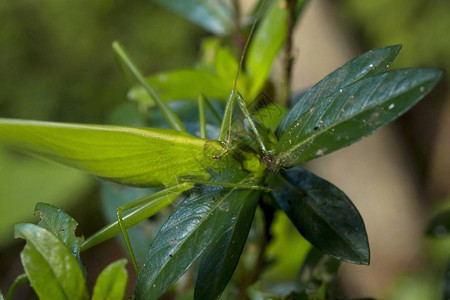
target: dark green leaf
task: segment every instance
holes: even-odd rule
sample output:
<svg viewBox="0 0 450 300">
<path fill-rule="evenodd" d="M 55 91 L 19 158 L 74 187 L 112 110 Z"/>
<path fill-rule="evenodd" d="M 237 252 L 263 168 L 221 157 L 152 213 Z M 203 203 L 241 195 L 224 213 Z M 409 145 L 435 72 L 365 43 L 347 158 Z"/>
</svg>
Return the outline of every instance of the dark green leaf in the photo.
<svg viewBox="0 0 450 300">
<path fill-rule="evenodd" d="M 27 275 L 33 288 L 41 299 L 88 299 L 88 294 L 85 279 L 82 271 L 69 249 L 52 233 L 46 229 L 33 224 L 15 224 L 15 237 L 25 239 L 27 243 L 24 249 L 21 253 L 21 259 Z"/>
<path fill-rule="evenodd" d="M 189 70 L 181 70 L 164 72 L 148 77 L 147 82 L 155 91 L 162 100 L 178 100 L 187 99 L 196 100 L 199 94 L 203 94 L 205 97 L 213 99 L 227 99 L 231 90 L 228 85 L 223 83 L 218 76 L 208 71 L 202 70 L 191 69 Z M 129 99 L 137 102 L 144 103 L 150 107 L 155 106 L 155 103 L 147 93 L 143 87 L 139 86 L 135 86 L 130 91 L 128 95 Z"/>
<path fill-rule="evenodd" d="M 143 267 L 139 275 L 136 290 L 136 296 L 148 299 L 156 299 L 170 287 L 192 264 L 209 246 L 211 242 L 217 241 L 226 231 L 230 229 L 246 200 L 251 198 L 254 190 L 225 187 L 218 185 L 201 185 L 198 189 L 193 189 L 191 195 L 180 205 L 163 226 L 154 241 L 148 253 Z M 220 173 L 214 180 L 221 181 L 247 183 L 246 174 L 238 170 L 228 170 Z"/>
<path fill-rule="evenodd" d="M 126 259 L 122 259 L 112 263 L 105 268 L 101 273 L 97 279 L 94 289 L 93 293 L 92 300 L 123 299 L 126 291 L 128 276 L 127 270 L 125 268 L 127 261 Z"/>
<path fill-rule="evenodd" d="M 64 244 L 72 253 L 81 266 L 80 253 L 80 249 L 84 239 L 83 237 L 78 237 L 75 235 L 75 231 L 78 224 L 73 218 L 60 209 L 52 205 L 45 203 L 37 203 L 35 208 L 35 212 L 40 214 L 41 221 L 37 224 L 42 227 L 47 229 L 60 239 Z"/>
<path fill-rule="evenodd" d="M 328 75 L 305 93 L 300 94 L 298 98 L 294 100 L 295 104 L 282 121 L 277 130 L 277 136 L 281 137 L 293 123 L 318 102 L 349 85 L 366 77 L 382 73 L 389 67 L 401 49 L 401 45 L 393 45 L 380 48 L 369 51 L 351 60 L 339 68 Z"/>
<path fill-rule="evenodd" d="M 217 35 L 223 35 L 229 33 L 233 26 L 232 16 L 229 8 L 223 1 L 217 0 L 169 0 L 171 1 L 163 0 L 152 0 L 153 2 L 158 3 L 164 6 L 192 22 Z"/>
<path fill-rule="evenodd" d="M 442 212 L 434 217 L 433 218 L 429 223 L 426 230 L 426 235 L 431 236 L 438 238 L 442 238 L 449 237 L 450 233 L 450 210 L 449 210 Z"/>
<path fill-rule="evenodd" d="M 276 150 L 279 164 L 286 167 L 297 165 L 339 149 L 355 142 L 365 136 L 370 134 L 400 116 L 426 95 L 436 85 L 442 74 L 442 70 L 432 69 L 404 69 L 390 72 L 366 78 L 344 88 L 325 98 L 322 98 L 306 112 L 301 115 L 289 128 L 283 135 Z"/>
<path fill-rule="evenodd" d="M 287 21 L 288 13 L 286 7 L 282 5 L 282 1 L 276 0 L 269 2 L 271 4 L 259 25 L 250 44 L 245 63 L 245 67 L 249 80 L 250 88 L 249 86 L 248 102 L 253 101 L 258 94 L 265 83 L 268 76 L 274 60 L 279 50 L 282 46 L 286 38 Z"/>
<path fill-rule="evenodd" d="M 305 291 L 308 295 L 312 295 L 323 292 L 326 292 L 327 286 L 333 281 L 340 266 L 340 261 L 333 258 L 325 254 L 313 246 L 306 257 L 298 276 L 299 285 L 300 291 Z"/>
<path fill-rule="evenodd" d="M 242 204 L 236 213 L 235 218 L 229 225 L 231 226 L 217 239 L 211 242 L 202 257 L 199 267 L 197 281 L 195 287 L 194 299 L 202 300 L 205 299 L 218 299 L 230 280 L 234 272 L 245 245 L 252 222 L 256 209 L 258 201 L 258 193 L 253 193 L 246 198 L 242 198 Z"/>
<path fill-rule="evenodd" d="M 303 236 L 317 248 L 331 256 L 341 260 L 359 264 L 369 264 L 370 256 L 368 241 L 364 223 L 357 209 L 344 193 L 327 181 L 299 167 L 295 167 L 268 178 L 272 188 L 278 191 L 272 193 L 278 204 Z"/>
</svg>

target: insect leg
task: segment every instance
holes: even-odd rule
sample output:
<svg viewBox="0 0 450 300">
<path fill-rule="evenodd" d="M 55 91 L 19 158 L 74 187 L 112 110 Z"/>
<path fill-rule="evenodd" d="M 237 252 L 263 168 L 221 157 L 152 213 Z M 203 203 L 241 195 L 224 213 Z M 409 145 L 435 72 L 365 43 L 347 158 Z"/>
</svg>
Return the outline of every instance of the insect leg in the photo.
<svg viewBox="0 0 450 300">
<path fill-rule="evenodd" d="M 201 94 L 199 94 L 198 97 L 199 118 L 200 126 L 200 137 L 202 138 L 206 138 L 206 129 L 205 112 L 204 108 L 205 104 L 205 97 Z"/>
<path fill-rule="evenodd" d="M 236 97 L 238 101 L 240 108 L 249 122 L 250 127 L 254 133 L 258 142 L 262 152 L 267 155 L 268 153 L 264 144 L 256 127 L 253 121 L 245 103 L 245 102 L 242 97 L 238 92 Z"/>
<path fill-rule="evenodd" d="M 217 112 L 210 101 L 209 102 L 208 98 L 204 97 L 205 103 L 213 115 L 213 116 L 217 121 L 219 125 L 222 123 L 222 120 Z"/>
<path fill-rule="evenodd" d="M 106 226 L 91 236 L 82 244 L 81 249 L 83 251 L 104 241 L 122 232 L 122 234 L 136 272 L 138 272 L 138 269 L 136 261 L 128 236 L 126 229 L 133 226 L 158 212 L 171 203 L 184 191 L 192 188 L 194 184 L 186 182 L 173 186 L 153 194 L 121 206 L 117 208 L 117 221 Z M 122 213 L 128 210 L 132 210 L 131 212 L 123 216 Z"/>
<path fill-rule="evenodd" d="M 112 46 L 115 53 L 120 61 L 125 64 L 138 81 L 144 88 L 150 96 L 155 102 L 161 112 L 172 128 L 179 131 L 186 132 L 186 131 L 182 123 L 176 114 L 172 111 L 168 105 L 159 98 L 153 90 L 148 84 L 141 72 L 135 65 L 122 47 L 118 42 L 114 42 Z"/>
<path fill-rule="evenodd" d="M 233 187 L 239 188 L 246 189 L 258 190 L 266 192 L 270 192 L 274 191 L 274 190 L 268 187 L 259 185 L 245 184 L 228 182 L 208 181 L 204 180 L 190 179 L 178 178 L 177 180 L 181 182 L 187 182 L 195 184 L 219 185 Z"/>
</svg>

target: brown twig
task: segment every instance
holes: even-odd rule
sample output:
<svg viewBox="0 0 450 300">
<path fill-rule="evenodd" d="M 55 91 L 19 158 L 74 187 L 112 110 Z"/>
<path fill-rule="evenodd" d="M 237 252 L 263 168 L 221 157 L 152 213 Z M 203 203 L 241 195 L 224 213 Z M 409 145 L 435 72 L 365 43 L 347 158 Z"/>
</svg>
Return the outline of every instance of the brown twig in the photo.
<svg viewBox="0 0 450 300">
<path fill-rule="evenodd" d="M 295 24 L 297 0 L 286 0 L 287 10 L 288 10 L 287 29 L 287 35 L 285 47 L 284 60 L 284 69 L 283 67 L 284 75 L 284 87 L 281 99 L 285 105 L 289 106 L 289 101 L 291 89 L 292 75 L 293 65 L 294 61 L 293 50 L 294 44 L 293 39 L 293 35 Z"/>
</svg>

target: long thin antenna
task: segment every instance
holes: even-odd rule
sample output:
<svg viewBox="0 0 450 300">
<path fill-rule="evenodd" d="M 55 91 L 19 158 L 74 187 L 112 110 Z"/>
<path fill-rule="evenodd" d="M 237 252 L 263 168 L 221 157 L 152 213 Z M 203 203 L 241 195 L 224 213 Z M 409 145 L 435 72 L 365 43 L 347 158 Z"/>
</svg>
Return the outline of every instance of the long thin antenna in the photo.
<svg viewBox="0 0 450 300">
<path fill-rule="evenodd" d="M 242 67 L 245 55 L 256 26 L 256 24 L 261 15 L 263 8 L 265 4 L 266 0 L 263 0 L 256 14 L 255 19 L 250 30 L 249 35 L 244 46 L 240 59 L 236 75 L 232 92 L 231 92 L 229 100 L 226 107 L 219 137 L 219 140 L 223 141 L 227 133 L 227 138 L 226 145 L 228 151 L 231 139 L 231 130 L 233 110 L 234 105 L 236 97 L 237 85 L 238 78 Z M 227 115 L 229 116 L 228 123 L 228 133 L 224 129 Z"/>
</svg>

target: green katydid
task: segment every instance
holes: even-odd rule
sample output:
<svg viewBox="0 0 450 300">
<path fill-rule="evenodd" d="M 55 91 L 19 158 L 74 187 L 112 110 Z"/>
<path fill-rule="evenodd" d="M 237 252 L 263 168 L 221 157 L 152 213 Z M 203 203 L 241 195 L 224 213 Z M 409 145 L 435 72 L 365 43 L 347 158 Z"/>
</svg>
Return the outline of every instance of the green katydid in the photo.
<svg viewBox="0 0 450 300">
<path fill-rule="evenodd" d="M 179 118 L 156 94 L 119 44 L 114 42 L 113 48 L 120 60 L 132 73 L 153 99 L 172 129 L 156 129 L 93 125 L 66 124 L 0 119 L 0 142 L 14 148 L 88 172 L 102 178 L 133 186 L 166 186 L 164 190 L 117 208 L 117 221 L 90 237 L 82 246 L 85 250 L 117 234 L 122 233 L 134 267 L 139 274 L 136 295 L 155 299 L 174 283 L 197 258 L 202 255 L 195 294 L 198 299 L 217 298 L 230 280 L 243 249 L 261 193 L 270 199 L 274 207 L 284 210 L 297 228 L 310 242 L 324 252 L 338 259 L 361 264 L 369 264 L 369 246 L 362 218 L 345 194 L 328 182 L 296 166 L 302 163 L 348 145 L 373 132 L 399 116 L 427 94 L 438 81 L 443 72 L 431 69 L 412 69 L 384 73 L 400 50 L 400 46 L 383 47 L 366 53 L 339 68 L 298 98 L 297 102 L 281 121 L 275 132 L 253 119 L 236 87 L 239 74 L 245 57 L 242 53 L 233 88 L 226 104 L 217 140 L 206 139 L 205 105 L 217 116 L 206 97 L 198 94 L 200 137 L 189 135 Z M 140 272 L 125 229 L 156 213 L 187 191 L 189 195 L 179 206 L 163 227 L 153 243 Z M 243 133 L 233 131 L 233 111 L 236 101 L 247 121 Z M 184 212 L 193 210 L 197 213 L 188 215 Z M 177 226 L 185 226 L 181 233 Z M 280 8 L 274 0 L 273 7 Z M 249 38 L 243 52 L 247 49 Z"/>
</svg>

